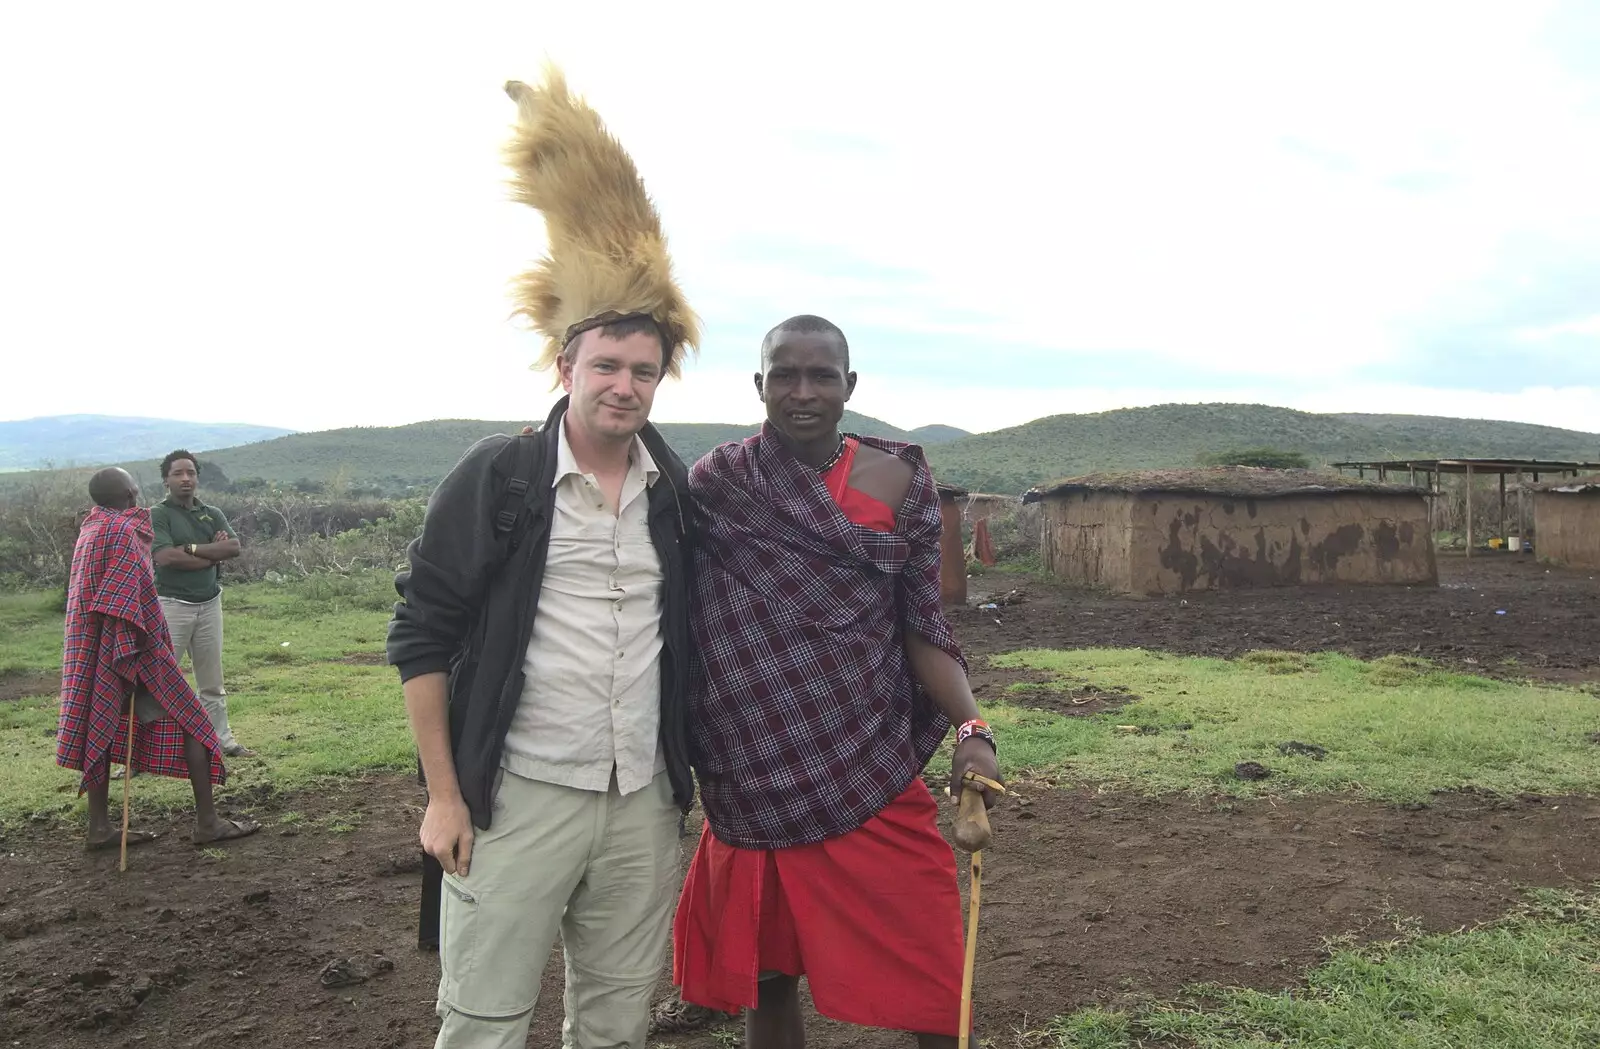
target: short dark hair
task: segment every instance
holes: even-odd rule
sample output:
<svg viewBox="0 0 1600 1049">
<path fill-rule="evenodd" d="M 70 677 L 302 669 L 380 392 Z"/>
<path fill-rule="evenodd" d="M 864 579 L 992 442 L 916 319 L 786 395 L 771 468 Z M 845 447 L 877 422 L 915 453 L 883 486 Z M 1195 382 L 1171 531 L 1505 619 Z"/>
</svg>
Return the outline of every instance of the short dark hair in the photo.
<svg viewBox="0 0 1600 1049">
<path fill-rule="evenodd" d="M 661 346 L 663 368 L 671 352 L 667 339 L 661 328 L 650 315 L 629 315 L 612 322 L 586 330 L 597 331 L 604 337 L 614 340 L 619 340 L 638 334 L 647 334 L 655 337 Z M 583 333 L 578 334 L 567 342 L 561 354 L 571 361 L 576 361 L 577 349 Z"/>
<path fill-rule="evenodd" d="M 160 463 L 160 475 L 162 480 L 167 479 L 173 463 L 182 459 L 187 459 L 193 463 L 198 474 L 200 467 L 200 462 L 194 454 L 184 449 L 179 449 L 168 453 Z"/>
<path fill-rule="evenodd" d="M 807 314 L 791 317 L 772 328 L 763 339 L 761 347 L 762 361 L 764 366 L 776 336 L 784 332 L 798 334 L 823 334 L 835 336 L 842 347 L 844 369 L 847 373 L 850 369 L 849 344 L 844 332 L 832 322 L 820 316 Z"/>
</svg>

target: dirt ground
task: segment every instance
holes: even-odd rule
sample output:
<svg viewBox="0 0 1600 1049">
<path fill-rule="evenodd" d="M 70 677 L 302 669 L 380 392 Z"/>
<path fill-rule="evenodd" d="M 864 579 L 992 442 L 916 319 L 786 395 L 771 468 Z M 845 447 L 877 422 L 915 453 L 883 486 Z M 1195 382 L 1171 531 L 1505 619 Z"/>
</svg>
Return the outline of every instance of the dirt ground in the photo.
<svg viewBox="0 0 1600 1049">
<path fill-rule="evenodd" d="M 1137 995 L 1174 995 L 1187 983 L 1206 980 L 1268 988 L 1292 986 L 1331 934 L 1382 936 L 1395 915 L 1417 916 L 1429 929 L 1451 929 L 1500 915 L 1522 885 L 1584 884 L 1600 879 L 1600 799 L 1440 796 L 1426 808 L 1403 809 L 1341 799 L 1231 803 L 1083 795 L 1035 781 L 994 812 L 997 846 L 988 852 L 976 995 L 980 1034 L 1005 1047 L 1018 1032 L 1074 1007 Z M 114 853 L 85 853 L 73 828 L 26 825 L 0 837 L 0 1045 L 203 1047 L 238 1038 L 253 1046 L 421 1047 L 432 1044 L 437 957 L 415 947 L 420 867 L 414 841 L 422 797 L 411 776 L 363 778 L 313 795 L 235 799 L 237 807 L 273 825 L 218 857 L 189 847 L 185 821 L 149 823 L 165 835 L 130 854 L 130 871 L 119 876 Z M 1439 591 L 1294 591 L 1196 596 L 1186 603 L 1085 597 L 1030 582 L 1020 605 L 955 613 L 957 630 L 973 657 L 1024 646 L 1132 645 L 1225 656 L 1253 648 L 1338 649 L 1366 656 L 1409 651 L 1482 672 L 1540 674 L 1567 680 L 1600 680 L 1600 586 L 1588 578 L 1505 558 L 1446 561 Z M 530 1045 L 558 1046 L 561 974 L 553 956 Z M 904 1045 L 904 1038 L 813 1021 L 810 1042 L 818 1047 Z M 726 1045 L 735 1025 L 657 1038 L 655 1044 L 709 1049 Z M 983 668 L 973 676 L 986 693 L 1018 678 Z M 353 830 L 318 824 L 318 816 L 360 812 Z M 328 988 L 323 979 L 352 973 L 363 981 Z M 290 810 L 305 817 L 296 827 L 276 823 Z"/>
<path fill-rule="evenodd" d="M 999 603 L 999 609 L 967 608 L 956 611 L 951 618 L 963 645 L 982 653 L 1037 647 L 1142 647 L 1184 654 L 1233 657 L 1251 650 L 1338 651 L 1368 659 L 1394 653 L 1421 656 L 1462 671 L 1567 683 L 1600 679 L 1600 574 L 1545 566 L 1526 556 L 1503 553 L 1479 556 L 1441 555 L 1439 587 L 1291 587 L 1191 594 L 1181 598 L 1132 599 L 1060 590 L 1001 572 L 976 576 L 969 582 L 969 599 Z"/>
</svg>

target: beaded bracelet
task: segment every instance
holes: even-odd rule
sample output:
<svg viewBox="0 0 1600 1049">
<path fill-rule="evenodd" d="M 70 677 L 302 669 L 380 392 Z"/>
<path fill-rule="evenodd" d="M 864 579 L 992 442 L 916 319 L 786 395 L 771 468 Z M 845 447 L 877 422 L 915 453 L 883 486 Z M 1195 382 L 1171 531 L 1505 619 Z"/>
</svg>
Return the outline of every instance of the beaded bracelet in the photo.
<svg viewBox="0 0 1600 1049">
<path fill-rule="evenodd" d="M 984 740 L 997 752 L 997 745 L 994 734 L 987 723 L 980 719 L 972 719 L 959 726 L 956 733 L 956 743 L 958 747 L 967 740 L 971 738 L 978 738 Z"/>
</svg>

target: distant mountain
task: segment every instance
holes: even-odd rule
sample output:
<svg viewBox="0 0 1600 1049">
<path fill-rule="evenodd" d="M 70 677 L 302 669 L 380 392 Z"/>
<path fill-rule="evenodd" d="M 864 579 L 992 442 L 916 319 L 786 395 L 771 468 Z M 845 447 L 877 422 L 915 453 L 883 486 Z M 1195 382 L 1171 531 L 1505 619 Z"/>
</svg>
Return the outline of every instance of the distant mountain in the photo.
<svg viewBox="0 0 1600 1049">
<path fill-rule="evenodd" d="M 937 424 L 932 424 L 916 428 L 910 432 L 911 438 L 917 443 L 927 446 L 949 442 L 963 437 L 972 436 L 969 432 L 952 426 Z"/>
<path fill-rule="evenodd" d="M 1302 452 L 1316 464 L 1355 459 L 1496 457 L 1600 461 L 1600 435 L 1520 423 L 1438 417 L 1308 413 L 1264 405 L 1232 404 L 1172 404 L 1099 413 L 1051 416 L 1019 426 L 970 436 L 928 448 L 928 457 L 937 477 L 977 490 L 1013 494 L 1048 480 L 1099 470 L 1193 466 L 1204 454 L 1263 447 Z"/>
<path fill-rule="evenodd" d="M 1171 404 L 1090 414 L 1053 416 L 991 433 L 965 434 L 953 427 L 931 426 L 907 431 L 870 417 L 847 412 L 843 427 L 860 433 L 922 443 L 937 477 L 975 490 L 1016 494 L 1042 481 L 1098 470 L 1191 466 L 1210 453 L 1266 447 L 1303 453 L 1316 464 L 1351 459 L 1470 456 L 1600 461 L 1600 435 L 1519 423 L 1418 416 L 1307 413 L 1273 406 L 1238 404 Z M 473 442 L 492 433 L 517 432 L 524 421 L 438 420 L 395 427 L 361 427 L 290 435 L 207 452 L 190 427 L 181 441 L 201 454 L 205 468 L 217 471 L 207 483 L 260 479 L 279 483 L 343 481 L 393 492 L 437 483 Z M 721 443 L 746 437 L 758 428 L 753 424 L 661 424 L 666 440 L 687 463 Z M 117 453 L 89 462 L 121 461 L 152 491 L 157 483 L 154 459 L 175 443 L 168 440 L 135 461 Z"/>
<path fill-rule="evenodd" d="M 179 447 L 199 452 L 285 436 L 295 431 L 283 428 L 232 423 L 192 423 L 175 420 L 99 415 L 66 415 L 0 422 L 0 470 L 36 469 L 44 466 L 95 465 L 130 458 L 160 457 Z"/>
<path fill-rule="evenodd" d="M 267 441 L 217 449 L 202 456 L 207 483 L 265 480 L 279 483 L 324 482 L 342 477 L 348 483 L 375 486 L 392 493 L 416 485 L 432 485 L 442 478 L 472 444 L 489 434 L 518 432 L 528 420 L 435 420 L 393 427 L 358 427 L 292 434 Z M 686 463 L 691 463 L 719 444 L 742 439 L 757 431 L 758 423 L 742 424 L 665 423 L 658 426 L 669 444 Z M 847 411 L 841 425 L 848 431 L 906 441 L 922 441 L 912 433 L 871 417 Z M 130 469 L 143 487 L 153 489 L 159 479 L 154 461 L 121 459 L 116 463 Z M 933 427 L 934 431 L 962 432 L 953 428 Z"/>
</svg>

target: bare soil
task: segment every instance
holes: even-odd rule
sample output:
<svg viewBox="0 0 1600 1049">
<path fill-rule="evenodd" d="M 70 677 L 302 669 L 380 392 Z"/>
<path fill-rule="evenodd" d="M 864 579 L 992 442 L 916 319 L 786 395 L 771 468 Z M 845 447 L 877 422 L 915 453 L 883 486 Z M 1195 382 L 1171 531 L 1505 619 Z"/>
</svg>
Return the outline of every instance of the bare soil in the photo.
<svg viewBox="0 0 1600 1049">
<path fill-rule="evenodd" d="M 61 675 L 57 672 L 40 672 L 24 671 L 0 674 L 0 702 L 14 701 L 23 697 L 59 694 L 61 686 Z"/>
<path fill-rule="evenodd" d="M 1500 553 L 1477 556 L 1440 555 L 1438 587 L 1371 586 L 1287 587 L 1195 593 L 1178 597 L 1135 599 L 1067 590 L 1008 572 L 973 576 L 968 589 L 974 606 L 994 600 L 1000 608 L 966 607 L 950 616 L 963 645 L 979 654 L 1037 647 L 1140 647 L 1191 655 L 1235 657 L 1251 650 L 1337 651 L 1368 659 L 1395 653 L 1425 657 L 1450 668 L 1502 677 L 1530 678 L 1557 683 L 1600 681 L 1600 583 L 1596 573 L 1551 567 L 1519 554 Z"/>
<path fill-rule="evenodd" d="M 1041 781 L 1024 784 L 993 813 L 997 844 L 987 854 L 976 996 L 980 1034 L 1009 1046 L 1015 1033 L 1076 1007 L 1144 995 L 1170 996 L 1197 980 L 1270 988 L 1294 986 L 1329 935 L 1384 936 L 1397 914 L 1417 918 L 1430 930 L 1454 929 L 1503 914 L 1522 885 L 1581 885 L 1600 880 L 1600 799 L 1440 795 L 1428 807 L 1398 808 L 1340 798 L 1233 802 L 1080 794 Z M 415 947 L 420 868 L 415 836 L 423 798 L 412 776 L 357 778 L 313 794 L 235 797 L 235 805 L 269 824 L 259 836 L 204 853 L 187 844 L 187 821 L 137 821 L 164 836 L 131 852 L 128 873 L 117 873 L 115 852 L 88 853 L 79 827 L 24 825 L 0 836 L 0 1031 L 5 1042 L 31 1046 L 208 1046 L 239 1038 L 254 1046 L 422 1047 L 433 1043 L 437 956 Z M 1304 590 L 1201 595 L 1172 601 L 1135 601 L 1077 594 L 1028 580 L 1019 604 L 956 612 L 956 627 L 975 663 L 974 684 L 988 690 L 1035 678 L 983 668 L 986 654 L 1029 646 L 1131 645 L 1228 657 L 1254 648 L 1420 654 L 1464 669 L 1577 681 L 1600 680 L 1600 586 L 1586 577 L 1504 557 L 1446 561 L 1440 590 Z M 561 976 L 553 954 L 530 1045 L 559 1045 Z M 812 1046 L 905 1045 L 904 1037 L 812 1020 Z M 654 1044 L 712 1049 L 740 1030 L 725 1022 L 708 1031 L 657 1037 Z M 1103 709 L 1131 698 L 1110 692 L 1061 712 Z M 685 858 L 699 826 L 691 818 Z"/>
</svg>

